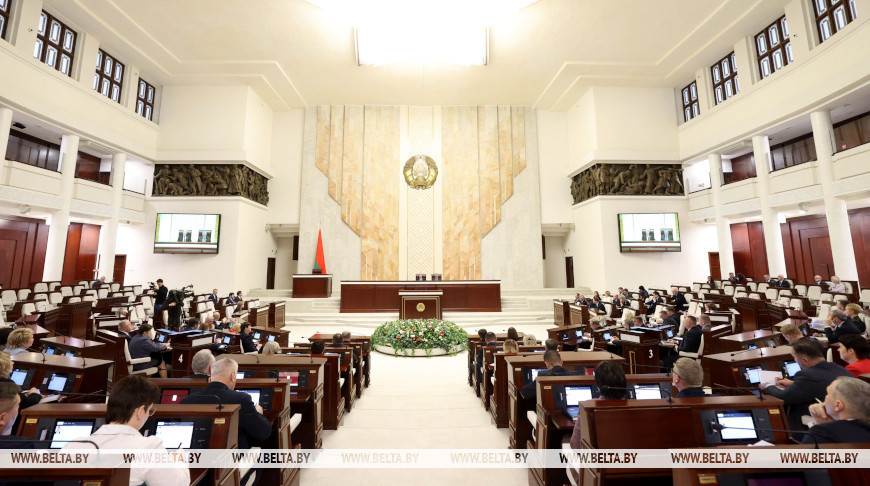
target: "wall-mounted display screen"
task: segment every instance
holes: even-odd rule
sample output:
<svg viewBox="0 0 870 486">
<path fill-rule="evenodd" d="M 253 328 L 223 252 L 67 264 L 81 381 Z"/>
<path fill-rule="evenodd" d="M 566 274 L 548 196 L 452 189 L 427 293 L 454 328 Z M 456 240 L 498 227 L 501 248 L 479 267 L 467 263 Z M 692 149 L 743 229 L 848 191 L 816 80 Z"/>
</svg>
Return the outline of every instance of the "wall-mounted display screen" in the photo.
<svg viewBox="0 0 870 486">
<path fill-rule="evenodd" d="M 193 214 L 161 213 L 157 215 L 154 246 L 154 253 L 175 253 L 214 254 L 218 253 L 219 246 L 220 214 Z"/>
<path fill-rule="evenodd" d="M 624 213 L 618 215 L 620 246 L 620 252 L 680 252 L 681 248 L 679 226 L 677 213 Z"/>
</svg>

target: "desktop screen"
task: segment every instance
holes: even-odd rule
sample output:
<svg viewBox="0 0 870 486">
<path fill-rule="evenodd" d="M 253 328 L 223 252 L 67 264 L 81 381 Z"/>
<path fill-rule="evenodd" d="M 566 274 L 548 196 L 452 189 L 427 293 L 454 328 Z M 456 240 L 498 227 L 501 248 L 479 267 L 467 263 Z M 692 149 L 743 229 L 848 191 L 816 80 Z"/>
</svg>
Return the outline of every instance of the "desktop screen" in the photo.
<svg viewBox="0 0 870 486">
<path fill-rule="evenodd" d="M 188 421 L 171 422 L 167 421 L 158 421 L 155 433 L 155 435 L 161 438 L 164 444 L 167 449 L 190 448 L 194 427 L 194 421 Z"/>
<path fill-rule="evenodd" d="M 785 367 L 786 371 L 789 377 L 793 377 L 801 370 L 800 366 L 797 362 L 793 361 L 785 361 Z"/>
<path fill-rule="evenodd" d="M 720 436 L 723 441 L 730 441 L 753 440 L 757 439 L 757 434 L 755 430 L 754 422 L 750 411 L 721 411 L 716 413 L 717 422 L 725 428 L 720 431 Z M 726 428 L 728 427 L 736 427 L 734 428 Z"/>
<path fill-rule="evenodd" d="M 58 392 L 64 391 L 68 379 L 69 378 L 65 375 L 54 374 L 51 378 L 48 384 L 47 389 L 51 391 Z"/>
<path fill-rule="evenodd" d="M 246 375 L 244 371 L 237 371 L 236 376 L 237 379 L 245 379 L 246 377 Z"/>
<path fill-rule="evenodd" d="M 253 334 L 253 338 L 257 340 L 259 340 L 261 338 L 261 334 L 260 332 L 256 332 Z"/>
<path fill-rule="evenodd" d="M 275 341 L 276 337 L 277 336 L 273 334 L 268 336 L 268 341 L 270 342 Z"/>
<path fill-rule="evenodd" d="M 52 441 L 50 445 L 50 449 L 56 449 L 64 447 L 68 441 L 87 438 L 93 431 L 95 422 L 92 420 L 58 420 L 55 425 Z"/>
<path fill-rule="evenodd" d="M 760 374 L 759 372 L 763 369 L 759 366 L 754 367 L 746 369 L 747 376 L 750 383 L 755 384 L 760 383 Z"/>
<path fill-rule="evenodd" d="M 279 372 L 279 378 L 288 380 L 291 387 L 295 387 L 299 386 L 299 372 Z"/>
<path fill-rule="evenodd" d="M 27 376 L 27 371 L 19 370 L 15 369 L 11 374 L 10 379 L 17 385 L 23 387 Z"/>
<path fill-rule="evenodd" d="M 673 329 L 668 329 L 666 333 L 667 337 L 669 338 L 673 338 L 674 336 L 674 334 Z"/>
<path fill-rule="evenodd" d="M 166 338 L 166 334 L 160 333 L 159 333 L 157 337 L 157 341 L 161 343 L 165 342 Z"/>
<path fill-rule="evenodd" d="M 256 405 L 260 404 L 260 400 L 261 390 L 259 389 L 244 389 L 240 390 L 237 390 L 247 394 L 250 396 L 254 404 Z"/>
<path fill-rule="evenodd" d="M 231 340 L 231 336 L 225 336 L 222 341 L 223 344 L 230 344 L 232 339 Z"/>
<path fill-rule="evenodd" d="M 611 334 L 608 332 L 604 332 L 602 335 L 603 340 L 605 340 L 606 341 L 611 339 Z"/>
<path fill-rule="evenodd" d="M 161 404 L 176 404 L 181 402 L 181 400 L 189 394 L 189 389 L 165 389 L 162 391 Z"/>
<path fill-rule="evenodd" d="M 566 405 L 571 406 L 577 406 L 580 402 L 593 399 L 592 390 L 590 386 L 565 386 Z"/>
<path fill-rule="evenodd" d="M 542 369 L 532 369 L 531 372 L 531 379 L 532 381 L 536 380 L 537 377 L 540 372 L 545 371 L 546 371 L 546 368 Z"/>
<path fill-rule="evenodd" d="M 44 351 L 44 353 L 48 355 L 52 355 L 55 353 L 55 349 L 51 347 L 46 347 Z"/>
<path fill-rule="evenodd" d="M 635 399 L 658 399 L 662 398 L 661 389 L 657 384 L 651 384 L 647 385 L 635 385 Z"/>
</svg>

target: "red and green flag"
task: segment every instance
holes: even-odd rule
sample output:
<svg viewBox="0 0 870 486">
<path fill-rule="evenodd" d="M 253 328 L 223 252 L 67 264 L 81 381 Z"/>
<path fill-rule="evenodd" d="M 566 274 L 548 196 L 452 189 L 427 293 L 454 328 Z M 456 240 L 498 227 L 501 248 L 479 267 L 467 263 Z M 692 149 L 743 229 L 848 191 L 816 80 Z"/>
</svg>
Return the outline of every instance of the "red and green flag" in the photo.
<svg viewBox="0 0 870 486">
<path fill-rule="evenodd" d="M 319 229 L 314 268 L 315 271 L 320 270 L 321 273 L 326 273 L 325 265 L 325 261 L 322 237 L 322 230 Z"/>
</svg>

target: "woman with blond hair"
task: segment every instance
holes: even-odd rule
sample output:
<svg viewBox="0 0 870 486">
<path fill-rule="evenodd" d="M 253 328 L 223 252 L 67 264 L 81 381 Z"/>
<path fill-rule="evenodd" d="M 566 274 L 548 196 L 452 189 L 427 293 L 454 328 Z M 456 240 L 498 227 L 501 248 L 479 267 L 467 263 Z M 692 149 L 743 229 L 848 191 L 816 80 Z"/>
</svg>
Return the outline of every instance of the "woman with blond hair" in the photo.
<svg viewBox="0 0 870 486">
<path fill-rule="evenodd" d="M 518 353 L 518 345 L 516 341 L 512 339 L 507 339 L 503 344 L 503 352 L 506 354 L 514 354 Z"/>
<path fill-rule="evenodd" d="M 523 345 L 531 346 L 539 344 L 533 334 L 525 334 L 522 341 Z"/>
<path fill-rule="evenodd" d="M 281 347 L 277 342 L 273 341 L 269 341 L 263 346 L 261 354 L 266 355 L 270 355 L 281 354 Z"/>
<path fill-rule="evenodd" d="M 28 328 L 19 328 L 12 331 L 9 335 L 7 339 L 6 347 L 3 351 L 7 353 L 11 356 L 28 352 L 27 348 L 31 347 L 34 342 L 34 333 L 32 329 Z"/>
<path fill-rule="evenodd" d="M 829 285 L 828 286 L 828 291 L 832 293 L 846 293 L 846 288 L 844 284 L 839 277 L 835 276 L 831 276 Z"/>
</svg>

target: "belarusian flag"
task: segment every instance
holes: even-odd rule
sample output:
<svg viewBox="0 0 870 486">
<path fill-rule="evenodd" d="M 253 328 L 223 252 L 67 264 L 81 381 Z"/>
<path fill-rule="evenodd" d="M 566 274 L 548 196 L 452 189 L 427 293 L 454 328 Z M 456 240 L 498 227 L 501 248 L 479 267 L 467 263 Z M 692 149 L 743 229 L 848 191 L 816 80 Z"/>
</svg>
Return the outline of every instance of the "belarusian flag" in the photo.
<svg viewBox="0 0 870 486">
<path fill-rule="evenodd" d="M 322 230 L 319 229 L 317 246 L 316 250 L 315 263 L 314 269 L 316 270 L 320 269 L 321 273 L 326 273 L 325 266 L 325 260 L 323 247 L 322 236 Z"/>
</svg>

